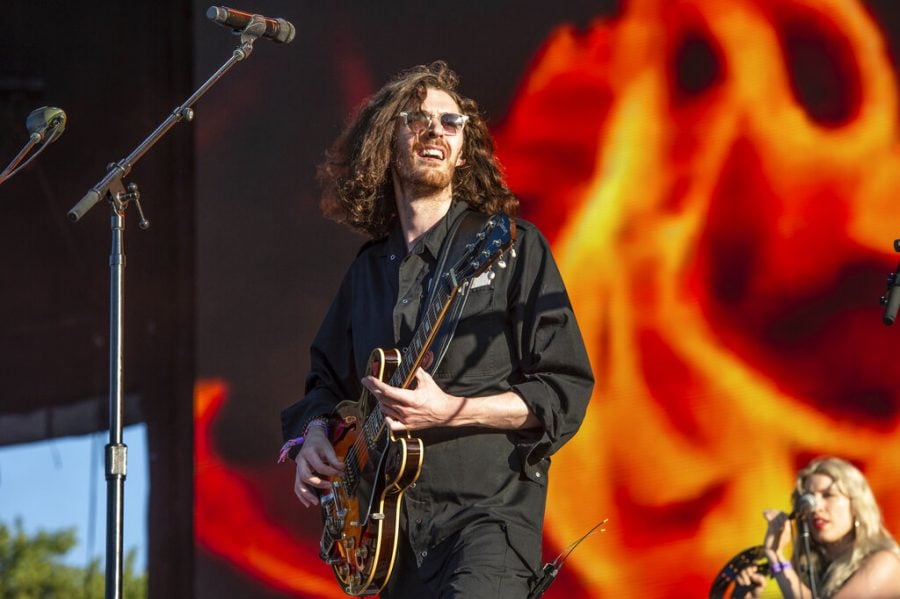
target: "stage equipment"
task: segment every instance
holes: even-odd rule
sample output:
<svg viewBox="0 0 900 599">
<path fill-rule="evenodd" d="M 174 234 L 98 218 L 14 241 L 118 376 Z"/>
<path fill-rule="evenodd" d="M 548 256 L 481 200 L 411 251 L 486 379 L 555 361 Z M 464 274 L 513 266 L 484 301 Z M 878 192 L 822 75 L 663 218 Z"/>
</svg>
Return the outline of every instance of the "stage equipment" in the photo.
<svg viewBox="0 0 900 599">
<path fill-rule="evenodd" d="M 45 106 L 32 111 L 26 119 L 26 127 L 30 135 L 27 143 L 6 168 L 0 174 L 0 185 L 23 169 L 37 157 L 49 145 L 58 139 L 64 131 L 66 123 L 66 114 L 61 108 Z M 35 146 L 39 148 L 26 162 L 19 164 Z"/>
<path fill-rule="evenodd" d="M 69 220 L 78 221 L 101 199 L 106 199 L 111 207 L 112 248 L 110 258 L 109 442 L 105 448 L 105 468 L 107 484 L 106 599 L 120 599 L 122 594 L 124 482 L 127 468 L 127 446 L 122 442 L 124 373 L 123 354 L 124 320 L 124 279 L 125 257 L 123 240 L 125 215 L 128 206 L 133 202 L 139 213 L 141 230 L 149 228 L 150 222 L 145 216 L 141 207 L 138 186 L 133 183 L 125 184 L 124 179 L 131 171 L 139 159 L 177 123 L 183 120 L 192 121 L 194 112 L 191 107 L 236 64 L 251 55 L 254 41 L 267 33 L 267 19 L 253 14 L 240 32 L 240 43 L 226 62 L 181 105 L 174 109 L 160 125 L 125 158 L 108 166 L 107 173 L 68 213 Z"/>
<path fill-rule="evenodd" d="M 900 261 L 894 272 L 890 273 L 887 279 L 887 290 L 885 294 L 880 300 L 881 304 L 885 306 L 883 317 L 883 321 L 885 325 L 891 325 L 895 322 L 900 304 L 900 290 L 896 289 L 900 286 Z M 894 250 L 900 254 L 900 239 L 894 240 Z"/>
</svg>

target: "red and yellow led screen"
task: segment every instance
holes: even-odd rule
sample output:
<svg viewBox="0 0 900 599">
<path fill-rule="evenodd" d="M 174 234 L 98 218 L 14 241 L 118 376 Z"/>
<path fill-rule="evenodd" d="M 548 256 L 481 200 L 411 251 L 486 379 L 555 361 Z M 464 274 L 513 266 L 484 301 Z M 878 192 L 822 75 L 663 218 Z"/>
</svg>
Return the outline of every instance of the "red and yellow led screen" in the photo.
<svg viewBox="0 0 900 599">
<path fill-rule="evenodd" d="M 795 471 L 815 455 L 832 454 L 850 459 L 866 473 L 892 530 L 900 533 L 900 330 L 882 325 L 878 300 L 897 261 L 891 242 L 900 236 L 900 152 L 898 148 L 898 85 L 886 25 L 868 4 L 851 0 L 632 0 L 577 27 L 561 19 L 532 51 L 503 114 L 492 115 L 498 152 L 527 219 L 538 224 L 551 241 L 589 348 L 597 385 L 581 432 L 553 460 L 545 531 L 544 560 L 550 560 L 604 517 L 608 523 L 573 551 L 547 596 L 634 599 L 706 597 L 714 577 L 732 556 L 763 541 L 763 508 L 787 509 Z M 195 528 L 199 556 L 221 568 L 234 568 L 276 597 L 343 597 L 318 553 L 318 514 L 291 505 L 292 468 L 273 464 L 280 438 L 272 435 L 272 465 L 254 465 L 225 457 L 217 433 L 217 414 L 231 401 L 229 376 L 197 384 Z M 332 290 L 325 289 L 318 310 L 324 310 Z"/>
</svg>

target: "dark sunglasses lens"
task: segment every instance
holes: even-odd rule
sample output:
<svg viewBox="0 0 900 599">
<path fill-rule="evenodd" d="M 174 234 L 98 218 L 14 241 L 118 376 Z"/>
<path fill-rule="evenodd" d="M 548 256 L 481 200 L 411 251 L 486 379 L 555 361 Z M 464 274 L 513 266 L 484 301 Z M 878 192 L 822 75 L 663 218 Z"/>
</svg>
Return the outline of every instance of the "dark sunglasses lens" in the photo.
<svg viewBox="0 0 900 599">
<path fill-rule="evenodd" d="M 407 114 L 406 119 L 406 124 L 412 132 L 418 134 L 428 129 L 430 121 L 429 115 L 423 112 L 412 112 Z"/>
<path fill-rule="evenodd" d="M 453 113 L 446 113 L 441 115 L 441 123 L 442 127 L 447 134 L 452 135 L 457 134 L 464 124 L 465 120 L 462 115 Z"/>
</svg>

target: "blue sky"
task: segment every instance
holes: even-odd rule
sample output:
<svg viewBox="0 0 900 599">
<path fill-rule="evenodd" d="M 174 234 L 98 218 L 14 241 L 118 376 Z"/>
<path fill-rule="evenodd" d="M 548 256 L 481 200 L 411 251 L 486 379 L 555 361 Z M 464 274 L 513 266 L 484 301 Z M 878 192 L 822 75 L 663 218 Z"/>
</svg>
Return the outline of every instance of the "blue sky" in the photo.
<svg viewBox="0 0 900 599">
<path fill-rule="evenodd" d="M 106 531 L 106 503 L 107 489 L 104 466 L 104 449 L 108 441 L 108 431 L 90 435 L 56 439 L 27 444 L 0 447 L 0 521 L 11 527 L 17 517 L 21 518 L 26 531 L 32 534 L 39 530 L 56 531 L 66 528 L 75 528 L 79 543 L 66 556 L 65 563 L 84 567 L 89 561 L 89 556 L 100 557 L 102 569 L 105 565 Z M 125 552 L 134 547 L 138 553 L 136 566 L 140 570 L 146 569 L 147 545 L 147 509 L 149 488 L 148 455 L 145 424 L 125 427 L 122 438 L 128 447 L 125 489 L 123 547 Z"/>
</svg>

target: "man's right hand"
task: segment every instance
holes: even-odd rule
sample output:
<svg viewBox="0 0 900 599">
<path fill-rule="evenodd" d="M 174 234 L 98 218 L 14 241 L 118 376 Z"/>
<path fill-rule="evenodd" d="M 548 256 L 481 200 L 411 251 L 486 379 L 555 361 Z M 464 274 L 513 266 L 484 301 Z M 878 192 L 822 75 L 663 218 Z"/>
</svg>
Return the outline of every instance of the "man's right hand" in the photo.
<svg viewBox="0 0 900 599">
<path fill-rule="evenodd" d="M 294 490 L 301 503 L 306 507 L 317 505 L 319 501 L 314 489 L 331 490 L 331 482 L 323 477 L 338 476 L 344 469 L 344 464 L 337 456 L 322 427 L 310 427 L 306 435 L 301 449 L 295 458 L 296 468 Z"/>
</svg>

